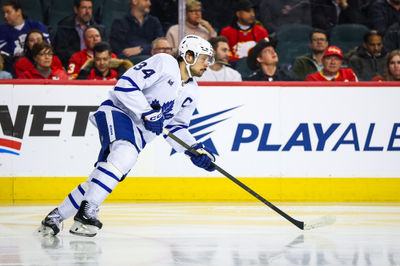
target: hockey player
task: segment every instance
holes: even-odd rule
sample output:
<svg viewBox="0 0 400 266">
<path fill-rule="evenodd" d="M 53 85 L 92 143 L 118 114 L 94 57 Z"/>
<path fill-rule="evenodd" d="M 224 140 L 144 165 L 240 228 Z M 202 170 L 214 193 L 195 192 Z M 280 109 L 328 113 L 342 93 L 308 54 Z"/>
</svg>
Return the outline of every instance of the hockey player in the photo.
<svg viewBox="0 0 400 266">
<path fill-rule="evenodd" d="M 194 164 L 209 171 L 215 170 L 212 164 L 215 158 L 209 150 L 200 143 L 189 133 L 188 128 L 192 115 L 196 107 L 199 93 L 199 88 L 193 77 L 200 77 L 214 61 L 213 51 L 209 42 L 195 35 L 187 35 L 181 42 L 179 46 L 179 55 L 177 59 L 165 53 L 157 54 L 129 69 L 119 80 L 109 95 L 109 99 L 102 103 L 98 110 L 89 118 L 97 128 L 100 136 L 101 148 L 95 168 L 85 182 L 77 186 L 65 199 L 61 204 L 47 215 L 42 222 L 39 233 L 56 235 L 60 230 L 60 222 L 74 215 L 74 222 L 69 233 L 85 236 L 95 236 L 98 230 L 102 228 L 102 224 L 97 217 L 98 208 L 119 182 L 123 180 L 136 162 L 139 154 L 149 142 L 162 133 L 164 127 L 195 148 L 202 156 L 195 157 L 174 141 L 165 136 L 168 143 L 177 151 L 186 153 Z"/>
</svg>

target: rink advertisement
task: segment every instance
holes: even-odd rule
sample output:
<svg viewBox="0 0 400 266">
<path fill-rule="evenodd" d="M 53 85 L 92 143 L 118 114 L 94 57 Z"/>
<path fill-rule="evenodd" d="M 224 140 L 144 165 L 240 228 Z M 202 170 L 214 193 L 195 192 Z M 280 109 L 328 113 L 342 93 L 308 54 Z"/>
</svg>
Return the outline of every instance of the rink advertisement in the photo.
<svg viewBox="0 0 400 266">
<path fill-rule="evenodd" d="M 305 87 L 306 83 L 288 83 L 273 86 L 248 83 L 201 84 L 201 99 L 189 127 L 190 132 L 216 154 L 218 164 L 233 175 L 246 181 L 269 194 L 272 199 L 287 201 L 307 200 L 312 201 L 346 201 L 350 200 L 373 201 L 400 201 L 398 194 L 400 171 L 400 106 L 397 102 L 400 97 L 400 88 L 392 84 L 375 86 L 366 83 L 350 86 L 344 83 L 332 87 L 320 86 Z M 57 82 L 49 84 L 0 84 L 0 180 L 4 185 L 1 191 L 0 201 L 11 197 L 15 200 L 28 200 L 36 196 L 27 196 L 23 188 L 19 191 L 16 185 L 29 186 L 40 190 L 48 180 L 62 184 L 75 184 L 89 175 L 97 158 L 100 147 L 96 128 L 87 120 L 105 98 L 113 83 L 102 85 Z M 146 147 L 128 178 L 113 199 L 139 198 L 143 200 L 153 200 L 171 197 L 175 200 L 234 200 L 248 199 L 246 194 L 215 172 L 210 173 L 194 167 L 186 156 L 177 153 L 160 137 Z M 350 186 L 358 186 L 359 198 L 354 193 Z M 200 196 L 192 191 L 193 187 L 201 188 Z M 52 198 L 59 198 L 56 189 Z M 340 190 L 340 195 L 335 195 L 336 188 Z M 304 188 L 301 192 L 297 191 L 298 186 Z"/>
</svg>

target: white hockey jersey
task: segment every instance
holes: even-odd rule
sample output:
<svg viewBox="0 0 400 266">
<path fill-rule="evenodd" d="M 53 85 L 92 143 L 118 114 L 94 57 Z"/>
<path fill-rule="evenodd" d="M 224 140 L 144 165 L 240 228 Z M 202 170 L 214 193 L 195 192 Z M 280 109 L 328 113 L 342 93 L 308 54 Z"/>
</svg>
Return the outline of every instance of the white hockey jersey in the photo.
<svg viewBox="0 0 400 266">
<path fill-rule="evenodd" d="M 142 114 L 152 110 L 151 104 L 160 104 L 165 119 L 164 126 L 188 144 L 193 146 L 196 142 L 193 136 L 189 133 L 188 128 L 190 121 L 197 104 L 199 96 L 199 88 L 196 81 L 191 79 L 183 85 L 178 62 L 175 58 L 167 54 L 160 53 L 153 56 L 129 69 L 119 80 L 110 94 L 111 101 L 131 118 L 135 125 L 141 132 L 142 137 L 145 142 L 138 148 L 143 149 L 145 144 L 153 140 L 156 136 L 156 134 L 145 129 L 141 118 Z M 168 143 L 176 150 L 180 152 L 184 151 L 184 148 L 171 139 L 167 138 Z"/>
</svg>

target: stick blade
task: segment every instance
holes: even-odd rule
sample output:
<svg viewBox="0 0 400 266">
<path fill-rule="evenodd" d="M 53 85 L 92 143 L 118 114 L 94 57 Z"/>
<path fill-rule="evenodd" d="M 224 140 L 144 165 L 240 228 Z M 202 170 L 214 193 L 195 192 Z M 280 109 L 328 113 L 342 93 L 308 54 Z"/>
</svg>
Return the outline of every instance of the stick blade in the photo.
<svg viewBox="0 0 400 266">
<path fill-rule="evenodd" d="M 333 215 L 326 215 L 314 220 L 307 222 L 304 223 L 304 230 L 309 230 L 320 227 L 327 226 L 333 224 L 336 220 L 335 216 Z"/>
</svg>

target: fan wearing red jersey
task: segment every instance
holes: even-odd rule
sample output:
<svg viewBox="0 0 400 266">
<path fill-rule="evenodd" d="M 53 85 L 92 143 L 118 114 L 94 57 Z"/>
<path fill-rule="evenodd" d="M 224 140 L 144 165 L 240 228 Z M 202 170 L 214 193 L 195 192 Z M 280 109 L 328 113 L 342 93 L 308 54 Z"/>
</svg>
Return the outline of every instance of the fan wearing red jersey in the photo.
<svg viewBox="0 0 400 266">
<path fill-rule="evenodd" d="M 86 60 L 93 58 L 93 49 L 96 44 L 102 41 L 102 38 L 99 30 L 94 26 L 90 26 L 85 29 L 84 34 L 84 41 L 86 48 L 80 51 L 73 54 L 70 59 L 68 67 L 67 72 L 69 79 L 76 79 L 80 71 L 82 66 L 88 61 Z M 118 58 L 113 52 L 111 55 L 112 58 Z"/>
<path fill-rule="evenodd" d="M 41 30 L 33 29 L 27 34 L 24 45 L 24 57 L 19 58 L 15 63 L 13 67 L 17 78 L 23 78 L 24 72 L 28 71 L 32 72 L 35 68 L 35 62 L 32 56 L 32 49 L 35 44 L 45 41 L 45 38 Z M 52 68 L 56 68 L 59 69 L 63 68 L 62 64 L 60 60 L 57 56 L 53 55 L 52 64 Z"/>
<path fill-rule="evenodd" d="M 341 68 L 343 63 L 343 59 L 344 59 L 342 51 L 339 47 L 334 46 L 330 46 L 325 50 L 322 61 L 323 65 L 322 71 L 311 74 L 306 78 L 306 81 L 343 81 L 347 82 L 352 81 L 358 81 L 357 77 L 353 70 L 349 68 Z"/>
<path fill-rule="evenodd" d="M 27 69 L 21 76 L 21 78 L 26 79 L 42 79 L 63 80 L 68 79 L 67 74 L 62 67 L 55 67 L 52 63 L 54 53 L 51 45 L 44 41 L 43 42 L 34 44 L 32 51 L 32 56 L 34 60 L 35 64 L 34 68 Z"/>
<path fill-rule="evenodd" d="M 118 59 L 111 57 L 111 47 L 109 43 L 105 42 L 100 42 L 95 44 L 93 50 L 93 58 L 89 59 L 82 67 L 77 78 L 77 79 L 98 80 L 116 80 L 128 69 L 134 65 L 128 60 Z"/>
<path fill-rule="evenodd" d="M 230 57 L 229 62 L 234 61 L 240 58 L 247 57 L 250 50 L 252 48 L 261 40 L 269 36 L 267 30 L 261 26 L 255 24 L 256 18 L 255 19 L 254 4 L 249 0 L 239 0 L 234 7 L 236 17 L 234 21 L 228 26 L 222 29 L 220 35 L 224 36 L 227 38 L 230 49 Z"/>
</svg>

